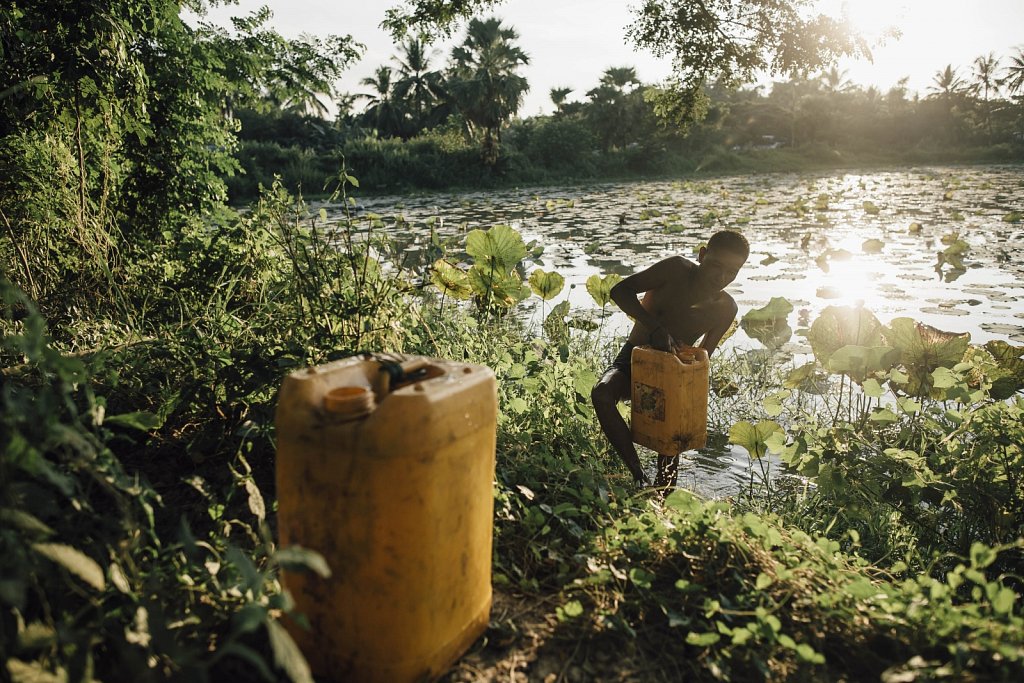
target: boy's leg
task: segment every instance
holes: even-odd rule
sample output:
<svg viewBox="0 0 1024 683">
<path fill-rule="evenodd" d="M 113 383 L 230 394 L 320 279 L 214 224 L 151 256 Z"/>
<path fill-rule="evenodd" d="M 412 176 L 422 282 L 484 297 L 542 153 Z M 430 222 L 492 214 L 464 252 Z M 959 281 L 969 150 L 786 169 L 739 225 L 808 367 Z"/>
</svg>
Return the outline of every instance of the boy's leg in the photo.
<svg viewBox="0 0 1024 683">
<path fill-rule="evenodd" d="M 631 388 L 628 375 L 620 369 L 612 367 L 602 377 L 592 390 L 591 398 L 601 427 L 610 442 L 633 476 L 634 480 L 641 485 L 647 485 L 648 481 L 644 473 L 635 447 L 633 443 L 630 428 L 618 411 L 617 404 L 630 397 Z"/>
</svg>

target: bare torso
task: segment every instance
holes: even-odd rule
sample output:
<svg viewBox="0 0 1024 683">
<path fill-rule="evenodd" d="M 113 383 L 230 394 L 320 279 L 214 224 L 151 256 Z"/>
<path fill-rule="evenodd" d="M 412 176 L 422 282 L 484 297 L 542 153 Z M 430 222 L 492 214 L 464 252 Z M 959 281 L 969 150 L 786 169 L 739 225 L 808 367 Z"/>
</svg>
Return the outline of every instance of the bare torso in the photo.
<svg viewBox="0 0 1024 683">
<path fill-rule="evenodd" d="M 661 287 L 645 292 L 641 300 L 641 305 L 658 319 L 677 344 L 693 345 L 702 337 L 713 331 L 724 332 L 733 320 L 737 308 L 735 302 L 729 294 L 720 291 L 709 294 L 696 287 L 693 276 L 698 265 L 682 257 L 675 257 L 674 267 Z M 636 322 L 627 340 L 634 344 L 645 344 L 649 343 L 650 331 L 640 322 Z"/>
</svg>

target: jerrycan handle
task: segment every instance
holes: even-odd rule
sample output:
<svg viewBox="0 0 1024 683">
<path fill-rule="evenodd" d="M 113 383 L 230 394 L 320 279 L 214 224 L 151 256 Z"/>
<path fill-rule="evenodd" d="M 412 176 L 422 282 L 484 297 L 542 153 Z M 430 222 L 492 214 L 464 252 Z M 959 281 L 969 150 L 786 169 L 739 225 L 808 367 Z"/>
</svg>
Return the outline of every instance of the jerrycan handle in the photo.
<svg viewBox="0 0 1024 683">
<path fill-rule="evenodd" d="M 384 375 L 384 394 L 400 386 L 426 378 L 429 368 L 429 361 L 424 358 L 415 358 L 402 361 L 388 360 L 379 359 L 381 363 L 380 370 Z"/>
</svg>

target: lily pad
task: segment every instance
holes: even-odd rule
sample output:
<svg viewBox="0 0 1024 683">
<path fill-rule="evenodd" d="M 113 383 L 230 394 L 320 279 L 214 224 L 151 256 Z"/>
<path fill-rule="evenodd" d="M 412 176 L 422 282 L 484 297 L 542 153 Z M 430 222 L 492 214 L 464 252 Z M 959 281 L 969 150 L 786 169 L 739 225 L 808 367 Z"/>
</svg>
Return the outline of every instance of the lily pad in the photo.
<svg viewBox="0 0 1024 683">
<path fill-rule="evenodd" d="M 869 254 L 880 253 L 885 245 L 884 241 L 874 238 L 866 240 L 862 244 L 862 251 Z"/>
</svg>

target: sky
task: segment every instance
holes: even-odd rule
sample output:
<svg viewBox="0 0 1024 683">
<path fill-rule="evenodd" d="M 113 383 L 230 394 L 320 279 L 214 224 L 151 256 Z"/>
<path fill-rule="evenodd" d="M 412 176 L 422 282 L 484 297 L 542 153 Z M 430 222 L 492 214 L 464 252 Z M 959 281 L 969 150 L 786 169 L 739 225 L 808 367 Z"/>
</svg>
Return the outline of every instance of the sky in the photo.
<svg viewBox="0 0 1024 683">
<path fill-rule="evenodd" d="M 886 90 L 907 76 L 910 91 L 926 95 L 936 72 L 951 64 L 961 77 L 969 78 L 974 58 L 992 52 L 1004 60 L 1024 47 L 1024 0 L 818 0 L 817 7 L 823 13 L 839 16 L 846 11 L 854 25 L 869 39 L 877 38 L 886 26 L 896 26 L 903 35 L 873 49 L 873 62 L 846 59 L 838 65 L 853 83 Z M 642 82 L 657 83 L 671 72 L 669 61 L 635 49 L 624 36 L 632 18 L 631 8 L 641 0 L 505 0 L 491 12 L 519 33 L 519 46 L 530 56 L 530 64 L 521 71 L 531 85 L 519 114 L 526 117 L 552 111 L 549 90 L 554 87 L 573 87 L 568 100 L 585 100 L 585 93 L 596 85 L 604 69 L 615 66 L 634 66 Z M 237 5 L 215 8 L 206 19 L 228 27 L 229 16 L 245 14 L 266 4 L 274 14 L 271 25 L 284 36 L 350 34 L 367 47 L 361 60 L 349 68 L 338 85 L 340 91 L 357 93 L 369 90 L 359 82 L 372 74 L 379 65 L 390 62 L 396 50 L 390 35 L 378 27 L 387 8 L 397 5 L 397 0 L 241 0 Z M 461 34 L 461 26 L 450 40 L 437 44 L 433 64 L 441 69 Z"/>
</svg>

